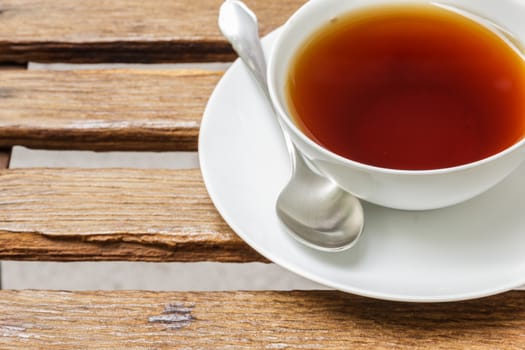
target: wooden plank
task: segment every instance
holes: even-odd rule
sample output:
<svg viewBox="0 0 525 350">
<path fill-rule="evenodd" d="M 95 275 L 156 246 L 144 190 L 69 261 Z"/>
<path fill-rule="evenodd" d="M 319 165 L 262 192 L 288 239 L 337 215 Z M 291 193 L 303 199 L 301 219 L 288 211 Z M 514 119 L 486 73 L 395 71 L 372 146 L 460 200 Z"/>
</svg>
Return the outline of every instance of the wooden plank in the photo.
<svg viewBox="0 0 525 350">
<path fill-rule="evenodd" d="M 12 150 L 10 149 L 1 149 L 0 147 L 0 169 L 5 169 L 9 168 L 9 166 Z M 2 288 L 2 281 L 1 264 L 0 267 L 0 291 Z"/>
<path fill-rule="evenodd" d="M 266 261 L 250 248 L 233 232 L 216 211 L 203 185 L 199 170 L 77 169 L 12 169 L 0 171 L 0 260 L 52 260 L 56 261 L 109 260 L 178 261 L 214 261 L 233 262 Z"/>
<path fill-rule="evenodd" d="M 73 5 L 70 0 L 5 0 L 0 3 L 0 62 L 129 62 L 226 61 L 235 57 L 230 47 L 222 37 L 217 27 L 218 10 L 222 0 L 201 0 L 197 1 L 179 0 L 164 1 L 160 0 L 106 0 L 77 1 Z M 282 24 L 306 0 L 282 0 L 278 1 L 248 0 L 245 2 L 254 9 L 260 18 L 261 32 L 266 33 Z"/>
<path fill-rule="evenodd" d="M 105 150 L 148 150 L 159 151 L 172 150 L 197 151 L 198 135 L 201 119 L 207 100 L 223 73 L 198 70 L 153 71 L 145 70 L 45 71 L 18 71 L 0 71 L 0 147 L 19 145 L 38 148 L 53 148 Z"/>
<path fill-rule="evenodd" d="M 410 304 L 377 301 L 335 292 L 234 292 L 190 293 L 121 291 L 101 292 L 0 291 L 0 305 L 3 311 L 0 315 L 0 348 L 53 349 L 57 350 L 77 348 L 108 349 L 125 347 L 132 349 L 290 349 L 295 348 L 322 349 L 524 349 L 525 303 L 524 292 L 513 292 L 481 300 L 444 304 Z"/>
</svg>

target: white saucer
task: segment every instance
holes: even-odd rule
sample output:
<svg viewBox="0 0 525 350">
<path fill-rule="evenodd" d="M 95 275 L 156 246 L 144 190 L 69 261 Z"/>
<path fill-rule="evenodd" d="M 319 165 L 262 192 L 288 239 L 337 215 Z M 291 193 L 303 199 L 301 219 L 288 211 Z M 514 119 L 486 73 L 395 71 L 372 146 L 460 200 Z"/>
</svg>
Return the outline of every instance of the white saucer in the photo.
<svg viewBox="0 0 525 350">
<path fill-rule="evenodd" d="M 343 253 L 321 253 L 305 247 L 286 234 L 275 214 L 275 202 L 278 194 L 287 181 L 289 174 L 289 163 L 280 131 L 265 101 L 245 67 L 237 60 L 224 76 L 211 97 L 205 112 L 200 133 L 199 152 L 204 181 L 214 204 L 233 230 L 251 246 L 268 259 L 302 276 L 339 290 L 381 299 L 409 301 L 449 301 L 475 298 L 499 293 L 525 284 L 525 164 L 502 183 L 483 195 L 460 205 L 440 210 L 424 212 L 402 212 L 364 203 L 366 222 L 364 235 L 355 247 Z M 265 50 L 270 47 L 276 37 L 274 32 L 265 39 Z"/>
</svg>

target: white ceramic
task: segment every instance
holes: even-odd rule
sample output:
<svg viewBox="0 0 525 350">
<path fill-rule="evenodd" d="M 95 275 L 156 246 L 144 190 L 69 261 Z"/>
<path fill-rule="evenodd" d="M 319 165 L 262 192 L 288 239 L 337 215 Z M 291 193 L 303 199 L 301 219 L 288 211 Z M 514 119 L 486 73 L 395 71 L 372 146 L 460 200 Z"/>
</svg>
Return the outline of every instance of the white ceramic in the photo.
<svg viewBox="0 0 525 350">
<path fill-rule="evenodd" d="M 471 198 L 485 191 L 509 175 L 525 158 L 525 139 L 509 148 L 489 158 L 462 166 L 428 171 L 402 171 L 370 166 L 343 158 L 331 152 L 309 139 L 291 120 L 285 97 L 285 82 L 290 60 L 294 57 L 296 51 L 312 33 L 338 15 L 363 7 L 394 3 L 432 4 L 436 6 L 443 6 L 476 19 L 500 34 L 508 43 L 515 42 L 525 43 L 525 22 L 523 18 L 525 11 L 525 2 L 515 0 L 440 0 L 436 1 L 422 0 L 325 0 L 308 2 L 295 13 L 285 25 L 269 58 L 268 75 L 270 94 L 279 114 L 298 149 L 322 172 L 333 179 L 341 186 L 361 199 L 392 208 L 414 210 L 434 209 L 455 204 Z"/>
<path fill-rule="evenodd" d="M 364 203 L 366 221 L 364 234 L 355 247 L 344 253 L 323 253 L 304 247 L 288 235 L 281 225 L 275 213 L 275 201 L 290 174 L 289 162 L 281 132 L 264 99 L 250 75 L 241 62 L 236 62 L 225 74 L 211 97 L 203 117 L 200 134 L 199 153 L 204 182 L 216 207 L 235 232 L 257 251 L 272 261 L 302 276 L 340 290 L 376 298 L 409 301 L 449 301 L 481 297 L 509 290 L 525 283 L 525 166 L 520 167 L 509 177 L 487 192 L 467 202 L 448 208 L 423 212 L 399 211 Z M 272 35 L 264 41 L 267 50 L 276 36 Z"/>
</svg>

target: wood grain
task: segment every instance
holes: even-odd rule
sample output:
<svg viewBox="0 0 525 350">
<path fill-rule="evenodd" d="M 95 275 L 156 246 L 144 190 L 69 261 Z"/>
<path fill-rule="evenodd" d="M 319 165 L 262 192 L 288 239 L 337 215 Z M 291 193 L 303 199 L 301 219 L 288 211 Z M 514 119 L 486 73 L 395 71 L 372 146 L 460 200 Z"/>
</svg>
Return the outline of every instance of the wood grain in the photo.
<svg viewBox="0 0 525 350">
<path fill-rule="evenodd" d="M 1 291 L 0 296 L 0 348 L 54 349 L 58 350 L 75 348 L 106 349 L 124 348 L 135 349 L 294 349 L 298 348 L 319 349 L 524 349 L 525 303 L 524 292 L 514 292 L 480 300 L 447 304 L 409 304 L 377 301 L 335 292 L 217 292 L 211 293 L 93 292 Z"/>
<path fill-rule="evenodd" d="M 201 0 L 197 1 L 179 0 L 115 0 L 111 1 L 101 0 L 80 1 L 60 0 L 5 0 L 0 3 L 0 62 L 157 62 L 210 61 L 221 61 L 230 60 L 235 57 L 230 47 L 222 37 L 217 27 L 218 9 L 223 0 Z M 305 0 L 283 0 L 279 1 L 247 0 L 246 3 L 253 8 L 260 18 L 261 33 L 265 34 L 282 24 Z"/>
<path fill-rule="evenodd" d="M 0 171 L 0 259 L 17 260 L 57 260 L 62 261 L 87 260 L 197 261 L 222 261 L 233 262 L 266 261 L 252 250 L 233 232 L 216 211 L 203 185 L 199 170 L 78 169 L 11 169 Z"/>
<path fill-rule="evenodd" d="M 221 76 L 221 72 L 194 70 L 154 71 L 148 70 L 38 71 L 0 71 L 0 147 L 19 145 L 38 148 L 51 148 L 107 150 L 151 150 L 156 151 L 173 150 L 196 151 L 201 118 L 210 95 Z"/>
</svg>

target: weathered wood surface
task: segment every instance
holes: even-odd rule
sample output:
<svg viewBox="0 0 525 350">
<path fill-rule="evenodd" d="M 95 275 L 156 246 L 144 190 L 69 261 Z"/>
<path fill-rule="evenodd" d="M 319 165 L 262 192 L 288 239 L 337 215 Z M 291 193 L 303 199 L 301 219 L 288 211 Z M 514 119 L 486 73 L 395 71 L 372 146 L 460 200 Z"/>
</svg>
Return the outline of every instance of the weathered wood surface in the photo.
<svg viewBox="0 0 525 350">
<path fill-rule="evenodd" d="M 19 145 L 38 148 L 88 149 L 101 150 L 172 150 L 195 151 L 197 147 L 200 123 L 208 98 L 223 73 L 198 70 L 169 70 L 161 71 L 143 70 L 46 71 L 0 70 L 0 147 Z"/>
<path fill-rule="evenodd" d="M 486 349 L 525 349 L 525 300 L 523 292 L 514 292 L 481 300 L 448 304 L 411 304 L 384 302 L 333 292 L 216 292 L 210 293 L 93 292 L 0 291 L 0 348 L 48 349 L 186 349 L 293 349 Z"/>
<path fill-rule="evenodd" d="M 12 169 L 0 171 L 0 259 L 73 261 L 71 260 L 131 260 L 154 261 L 225 261 L 232 262 L 265 261 L 262 257 L 250 248 L 233 232 L 216 211 L 204 187 L 199 170 L 77 169 Z"/>
<path fill-rule="evenodd" d="M 221 61 L 230 60 L 235 57 L 230 47 L 222 37 L 217 27 L 218 9 L 223 0 L 200 0 L 196 1 L 178 0 L 114 0 L 110 1 L 102 0 L 81 1 L 61 0 L 3 0 L 0 4 L 0 62 L 171 62 L 194 61 Z M 261 33 L 266 33 L 282 24 L 305 0 L 283 0 L 279 1 L 247 0 L 246 3 L 253 8 L 260 18 Z"/>
</svg>

